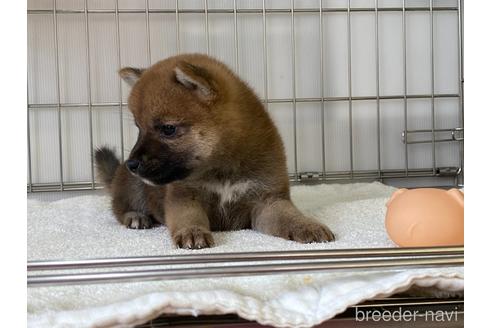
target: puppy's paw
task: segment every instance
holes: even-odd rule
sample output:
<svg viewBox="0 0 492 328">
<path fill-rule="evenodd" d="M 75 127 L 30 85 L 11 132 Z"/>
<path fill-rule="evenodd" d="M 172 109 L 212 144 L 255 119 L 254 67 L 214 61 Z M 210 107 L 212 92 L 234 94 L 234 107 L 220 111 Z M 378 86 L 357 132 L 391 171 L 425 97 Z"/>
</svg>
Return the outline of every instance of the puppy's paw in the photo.
<svg viewBox="0 0 492 328">
<path fill-rule="evenodd" d="M 210 231 L 200 227 L 195 226 L 191 227 L 187 227 L 180 229 L 174 233 L 172 237 L 175 245 L 180 248 L 194 249 L 198 249 L 212 247 L 214 243 L 213 238 Z"/>
<path fill-rule="evenodd" d="M 128 212 L 123 215 L 123 219 L 122 223 L 127 227 L 131 229 L 149 229 L 153 227 L 153 223 L 152 219 L 148 216 L 142 213 L 131 211 L 133 212 Z"/>
<path fill-rule="evenodd" d="M 302 243 L 325 242 L 334 241 L 335 237 L 328 227 L 311 219 L 305 218 L 299 219 L 301 220 L 296 220 L 283 231 L 283 237 L 287 239 Z"/>
</svg>

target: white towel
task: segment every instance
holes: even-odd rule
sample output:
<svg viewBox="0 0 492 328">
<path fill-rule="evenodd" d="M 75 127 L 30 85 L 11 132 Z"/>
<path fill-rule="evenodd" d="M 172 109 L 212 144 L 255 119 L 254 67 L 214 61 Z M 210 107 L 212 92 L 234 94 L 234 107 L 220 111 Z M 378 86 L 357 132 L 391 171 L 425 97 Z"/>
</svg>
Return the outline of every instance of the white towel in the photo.
<svg viewBox="0 0 492 328">
<path fill-rule="evenodd" d="M 198 314 L 236 313 L 244 318 L 279 327 L 308 327 L 322 322 L 343 311 L 348 307 L 370 298 L 390 295 L 417 286 L 452 294 L 464 290 L 463 268 L 388 270 L 346 273 L 338 272 L 211 279 L 202 279 L 55 287 L 35 287 L 28 289 L 28 323 L 30 327 L 128 327 L 145 322 L 163 313 Z M 387 236 L 384 225 L 385 203 L 395 189 L 379 183 L 338 184 L 292 187 L 292 199 L 301 210 L 327 224 L 336 235 L 337 241 L 330 243 L 304 245 L 248 230 L 213 233 L 216 246 L 209 249 L 191 251 L 175 249 L 172 245 L 167 229 L 160 227 L 150 230 L 131 230 L 120 225 L 111 213 L 109 197 L 92 195 L 47 202 L 28 200 L 28 260 L 62 259 L 223 252 L 382 247 L 395 247 Z"/>
</svg>

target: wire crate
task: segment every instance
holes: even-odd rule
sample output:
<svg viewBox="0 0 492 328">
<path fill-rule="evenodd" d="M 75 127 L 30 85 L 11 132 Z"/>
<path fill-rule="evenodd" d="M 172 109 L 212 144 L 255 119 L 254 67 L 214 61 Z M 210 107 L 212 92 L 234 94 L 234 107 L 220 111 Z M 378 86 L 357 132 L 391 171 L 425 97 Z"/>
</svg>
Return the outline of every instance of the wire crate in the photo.
<svg viewBox="0 0 492 328">
<path fill-rule="evenodd" d="M 118 69 L 125 66 L 147 67 L 164 58 L 181 53 L 200 52 L 216 57 L 227 64 L 256 91 L 279 129 L 286 148 L 291 183 L 307 183 L 379 180 L 389 184 L 411 186 L 464 186 L 463 19 L 463 0 L 306 0 L 302 1 L 256 0 L 137 0 L 30 0 L 28 4 L 28 42 L 27 111 L 28 155 L 27 192 L 94 190 L 102 187 L 95 177 L 93 149 L 107 144 L 117 150 L 123 162 L 138 136 L 127 107 L 128 88 L 117 76 Z M 341 250 L 337 253 L 295 252 L 227 254 L 146 258 L 89 259 L 82 261 L 28 262 L 28 271 L 76 269 L 90 269 L 85 275 L 64 274 L 28 277 L 29 286 L 162 279 L 226 276 L 340 269 L 347 270 L 396 267 L 463 265 L 463 247 L 438 248 Z M 209 263 L 216 262 L 243 261 L 234 270 L 215 272 L 213 266 L 200 272 L 189 268 L 178 272 L 158 272 L 146 269 L 148 265 Z M 262 257 L 269 259 L 350 259 L 359 261 L 357 268 L 336 261 L 310 267 L 304 262 L 283 267 L 255 266 L 248 262 L 261 261 Z M 99 274 L 98 268 L 138 268 L 125 274 Z"/>
<path fill-rule="evenodd" d="M 460 6 L 456 1 L 352 1 L 178 1 L 174 2 L 142 1 L 127 2 L 103 1 L 58 1 L 39 8 L 43 2 L 33 1 L 28 12 L 28 191 L 93 189 L 99 187 L 94 175 L 93 148 L 110 143 L 124 159 L 136 139 L 136 131 L 130 120 L 126 102 L 128 88 L 119 81 L 116 72 L 122 66 L 131 65 L 144 67 L 169 56 L 184 52 L 208 53 L 226 62 L 257 91 L 279 128 L 285 143 L 291 180 L 295 182 L 335 180 L 442 177 L 431 181 L 435 185 L 463 185 L 463 125 L 462 16 Z"/>
</svg>

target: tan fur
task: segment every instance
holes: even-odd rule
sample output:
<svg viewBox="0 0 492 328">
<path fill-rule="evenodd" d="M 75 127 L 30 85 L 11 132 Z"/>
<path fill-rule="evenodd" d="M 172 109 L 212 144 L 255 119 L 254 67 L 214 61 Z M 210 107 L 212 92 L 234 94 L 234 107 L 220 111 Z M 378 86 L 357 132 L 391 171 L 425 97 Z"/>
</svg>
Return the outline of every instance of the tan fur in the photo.
<svg viewBox="0 0 492 328">
<path fill-rule="evenodd" d="M 123 165 L 118 168 L 110 185 L 113 201 L 113 209 L 120 222 L 128 225 L 128 211 L 133 219 L 137 213 L 167 225 L 177 247 L 198 248 L 213 246 L 210 230 L 232 230 L 250 228 L 272 235 L 301 242 L 317 242 L 333 240 L 333 235 L 327 227 L 300 213 L 290 200 L 289 183 L 283 144 L 276 128 L 259 100 L 250 88 L 222 63 L 205 55 L 192 54 L 172 57 L 162 61 L 145 70 L 127 68 L 120 70 L 120 75 L 133 86 L 128 102 L 140 131 L 140 136 L 130 155 L 130 160 L 138 160 L 140 164 L 138 173 L 132 174 Z M 177 125 L 176 136 L 169 138 L 162 135 L 162 125 Z M 155 188 L 149 184 L 159 184 Z M 142 226 L 148 225 L 145 219 Z"/>
</svg>

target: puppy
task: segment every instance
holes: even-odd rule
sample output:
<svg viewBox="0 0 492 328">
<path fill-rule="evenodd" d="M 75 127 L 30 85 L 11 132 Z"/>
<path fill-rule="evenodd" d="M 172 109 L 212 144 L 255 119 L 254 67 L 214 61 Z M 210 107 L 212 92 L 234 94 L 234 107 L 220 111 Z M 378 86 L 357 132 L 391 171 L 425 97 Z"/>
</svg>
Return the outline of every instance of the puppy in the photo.
<svg viewBox="0 0 492 328">
<path fill-rule="evenodd" d="M 302 214 L 291 202 L 285 152 L 280 136 L 271 119 L 254 92 L 225 65 L 205 55 L 190 54 L 172 57 L 159 62 L 147 69 L 123 68 L 118 74 L 132 87 L 128 103 L 139 131 L 138 139 L 125 164 L 121 165 L 113 152 L 106 148 L 96 150 L 95 157 L 99 175 L 111 193 L 113 213 L 123 225 L 134 229 L 151 228 L 156 222 L 167 225 L 176 247 L 195 249 L 213 246 L 211 231 L 251 229 L 267 234 L 304 243 L 331 241 L 335 237 L 328 228 L 315 220 Z"/>
</svg>

